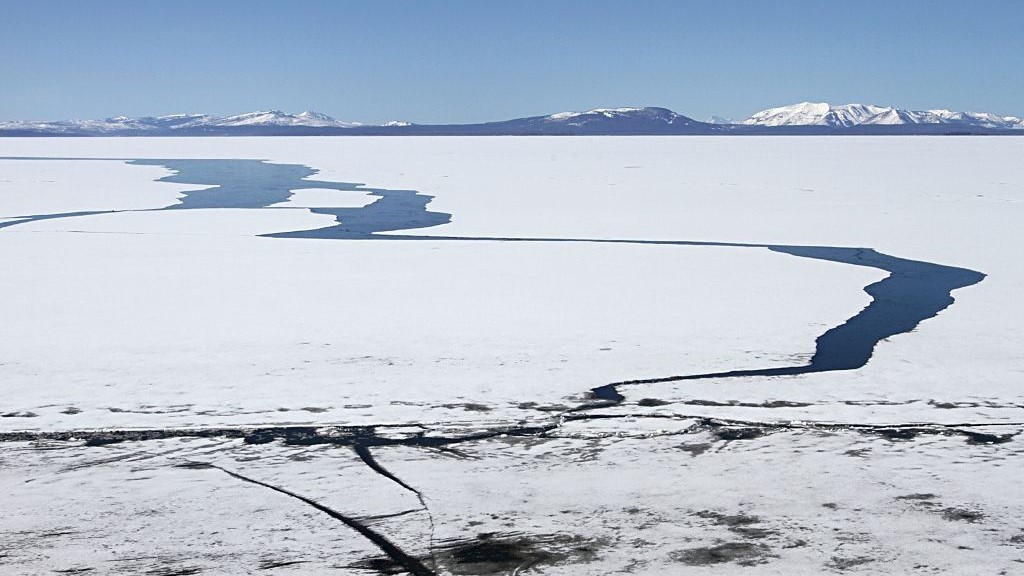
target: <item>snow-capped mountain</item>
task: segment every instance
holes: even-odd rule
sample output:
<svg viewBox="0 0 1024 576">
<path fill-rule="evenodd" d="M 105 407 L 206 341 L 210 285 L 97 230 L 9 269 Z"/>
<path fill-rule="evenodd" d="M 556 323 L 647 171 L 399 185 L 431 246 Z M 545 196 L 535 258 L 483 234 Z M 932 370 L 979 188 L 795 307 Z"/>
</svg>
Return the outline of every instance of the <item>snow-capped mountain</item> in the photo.
<svg viewBox="0 0 1024 576">
<path fill-rule="evenodd" d="M 709 124 L 716 124 L 720 125 L 737 124 L 733 119 L 717 115 L 712 115 L 704 121 Z"/>
<path fill-rule="evenodd" d="M 106 134 L 113 134 L 125 132 L 156 132 L 175 128 L 207 120 L 209 116 L 198 114 L 178 114 L 165 116 L 133 118 L 122 116 L 97 120 L 73 120 L 36 122 L 30 121 L 20 121 L 0 122 L 0 130 L 20 131 L 32 131 L 44 133 L 63 134 L 81 134 L 85 133 Z"/>
<path fill-rule="evenodd" d="M 259 111 L 220 118 L 214 118 L 208 117 L 199 121 L 182 125 L 181 127 L 208 126 L 221 127 L 256 126 L 297 126 L 320 127 L 336 127 L 343 128 L 360 125 L 359 123 L 345 122 L 337 120 L 325 114 L 311 111 L 305 111 L 295 115 L 275 110 Z"/>
<path fill-rule="evenodd" d="M 668 125 L 677 124 L 687 125 L 694 124 L 696 121 L 665 108 L 651 107 L 621 107 L 623 108 L 595 109 L 584 112 L 563 112 L 541 117 L 545 122 L 570 126 L 584 126 L 595 123 L 606 124 L 610 121 L 622 123 L 637 124 L 664 124 Z"/>
<path fill-rule="evenodd" d="M 270 111 L 260 111 L 225 117 L 219 117 L 202 114 L 179 114 L 163 116 L 134 118 L 122 116 L 98 120 L 45 121 L 41 122 L 25 121 L 0 122 L 0 131 L 63 135 L 140 135 L 202 133 L 218 133 L 224 129 L 231 131 L 251 130 L 265 127 L 326 128 L 348 128 L 361 125 L 357 123 L 339 121 L 325 114 L 309 111 L 294 115 L 274 110 Z"/>
<path fill-rule="evenodd" d="M 713 126 L 692 119 L 665 108 L 651 107 L 597 108 L 583 112 L 564 112 L 548 115 L 462 126 L 463 134 L 519 134 L 558 135 L 562 134 L 593 135 L 686 134 L 705 133 L 714 130 Z"/>
<path fill-rule="evenodd" d="M 791 105 L 763 110 L 742 121 L 742 125 L 771 127 L 790 126 L 823 126 L 837 128 L 848 128 L 856 126 L 888 126 L 922 124 L 943 124 L 1003 130 L 1024 129 L 1024 120 L 1011 116 L 1000 116 L 988 113 L 956 112 L 945 110 L 935 110 L 917 111 L 863 104 L 832 105 L 827 103 L 805 102 Z"/>
<path fill-rule="evenodd" d="M 741 123 L 748 125 L 773 126 L 807 125 L 841 127 L 847 127 L 862 124 L 884 113 L 887 109 L 874 106 L 855 104 L 836 106 L 825 103 L 802 102 L 797 104 L 764 110 L 753 115 Z"/>
<path fill-rule="evenodd" d="M 919 114 L 926 114 L 930 118 L 935 118 L 934 122 L 951 123 L 960 123 L 986 127 L 1006 129 L 1024 129 L 1024 119 L 1013 116 L 1000 116 L 989 113 L 965 112 L 955 112 L 939 109 L 941 110 L 929 110 Z"/>
</svg>

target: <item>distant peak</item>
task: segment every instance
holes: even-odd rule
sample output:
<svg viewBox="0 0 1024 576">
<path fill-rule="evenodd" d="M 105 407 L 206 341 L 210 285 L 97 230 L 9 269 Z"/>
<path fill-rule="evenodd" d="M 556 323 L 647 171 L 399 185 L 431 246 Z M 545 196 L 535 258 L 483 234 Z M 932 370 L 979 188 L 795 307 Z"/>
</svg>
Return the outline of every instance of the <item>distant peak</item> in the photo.
<svg viewBox="0 0 1024 576">
<path fill-rule="evenodd" d="M 615 108 L 597 108 L 582 112 L 562 112 L 543 117 L 546 122 L 567 122 L 573 125 L 592 122 L 613 120 L 618 121 L 653 121 L 671 124 L 678 121 L 685 122 L 691 122 L 691 120 L 666 108 L 656 107 L 619 107 Z"/>
<path fill-rule="evenodd" d="M 717 124 L 721 125 L 734 124 L 739 123 L 732 119 L 716 115 L 712 115 L 705 120 L 706 123 L 711 124 Z"/>
<path fill-rule="evenodd" d="M 867 125 L 946 124 L 958 124 L 970 127 L 1005 129 L 1019 129 L 1024 128 L 1020 119 L 1010 116 L 1000 116 L 988 113 L 956 112 L 941 109 L 917 111 L 877 105 L 856 103 L 837 105 L 825 103 L 802 102 L 796 104 L 766 109 L 754 114 L 741 123 L 748 125 L 771 126 L 822 126 L 842 128 Z"/>
<path fill-rule="evenodd" d="M 326 114 L 314 111 L 303 111 L 296 116 L 300 118 L 305 118 L 321 120 L 334 120 L 334 118 Z"/>
<path fill-rule="evenodd" d="M 567 117 L 583 115 L 627 115 L 641 113 L 648 111 L 663 111 L 672 112 L 664 108 L 648 107 L 618 107 L 616 108 L 599 108 L 588 110 L 583 112 L 575 111 L 557 113 L 549 116 L 553 118 L 562 117 Z"/>
</svg>

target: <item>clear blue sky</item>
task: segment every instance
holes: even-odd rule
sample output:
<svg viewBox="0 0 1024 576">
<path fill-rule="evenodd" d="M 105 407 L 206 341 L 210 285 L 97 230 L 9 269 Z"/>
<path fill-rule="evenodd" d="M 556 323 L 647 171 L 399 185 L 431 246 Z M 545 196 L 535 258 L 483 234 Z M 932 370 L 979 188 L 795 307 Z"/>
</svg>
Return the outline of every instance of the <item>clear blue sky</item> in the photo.
<svg viewBox="0 0 1024 576">
<path fill-rule="evenodd" d="M 281 0 L 0 0 L 0 119 L 56 119 L 199 112 L 223 115 L 259 109 L 318 110 L 342 119 L 369 122 L 400 119 L 422 123 L 471 122 L 594 108 L 631 105 L 665 106 L 700 120 L 712 114 L 741 118 L 763 108 L 805 100 L 887 104 L 916 109 L 944 107 L 1024 116 L 1024 0 L 791 0 L 621 1 L 495 0 Z"/>
</svg>

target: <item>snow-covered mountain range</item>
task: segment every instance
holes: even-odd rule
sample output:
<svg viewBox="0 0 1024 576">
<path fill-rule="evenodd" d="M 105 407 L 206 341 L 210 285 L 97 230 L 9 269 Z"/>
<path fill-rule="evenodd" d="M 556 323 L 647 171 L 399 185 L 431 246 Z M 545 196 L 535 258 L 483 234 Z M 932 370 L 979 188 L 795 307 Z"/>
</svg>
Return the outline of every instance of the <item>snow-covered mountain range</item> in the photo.
<svg viewBox="0 0 1024 576">
<path fill-rule="evenodd" d="M 359 123 L 339 121 L 330 116 L 319 112 L 307 111 L 294 115 L 275 110 L 270 111 L 259 111 L 222 118 L 208 118 L 203 121 L 192 124 L 186 124 L 181 127 L 202 125 L 207 126 L 299 126 L 322 127 L 337 127 L 344 128 L 361 125 Z"/>
<path fill-rule="evenodd" d="M 391 121 L 379 126 L 341 121 L 319 112 L 286 113 L 279 111 L 259 111 L 225 117 L 191 114 L 133 118 L 121 116 L 101 120 L 29 121 L 0 122 L 0 136 L 151 136 L 310 135 L 617 135 L 786 134 L 1024 134 L 1024 120 L 1018 117 L 981 113 L 940 110 L 916 111 L 862 104 L 835 105 L 805 102 L 761 111 L 743 121 L 735 122 L 717 116 L 706 122 L 701 122 L 664 108 L 648 107 L 600 108 L 582 112 L 569 112 L 475 124 L 424 125 L 401 121 Z"/>
<path fill-rule="evenodd" d="M 216 132 L 218 128 L 277 127 L 348 128 L 362 125 L 358 123 L 340 121 L 320 112 L 306 111 L 295 115 L 275 110 L 253 112 L 225 117 L 219 117 L 202 114 L 179 114 L 163 116 L 133 118 L 122 116 L 98 120 L 73 120 L 37 122 L 27 121 L 0 122 L 0 131 L 20 131 L 46 133 L 56 135 L 147 135 L 202 132 Z"/>
<path fill-rule="evenodd" d="M 933 110 L 917 111 L 871 105 L 856 104 L 834 105 L 823 103 L 804 102 L 791 105 L 763 110 L 742 121 L 742 125 L 750 125 L 776 127 L 781 126 L 825 126 L 837 128 L 847 128 L 857 126 L 882 125 L 888 126 L 920 124 L 946 124 L 1005 130 L 1024 129 L 1024 119 L 1012 116 L 999 116 L 991 113 L 957 112 L 946 110 Z"/>
</svg>

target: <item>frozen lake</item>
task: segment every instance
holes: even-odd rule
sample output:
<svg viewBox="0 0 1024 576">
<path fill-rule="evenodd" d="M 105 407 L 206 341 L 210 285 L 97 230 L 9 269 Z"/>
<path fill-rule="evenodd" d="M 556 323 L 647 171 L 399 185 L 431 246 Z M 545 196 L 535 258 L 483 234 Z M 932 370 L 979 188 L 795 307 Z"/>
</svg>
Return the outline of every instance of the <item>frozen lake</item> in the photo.
<svg viewBox="0 0 1024 576">
<path fill-rule="evenodd" d="M 920 566 L 947 573 L 1012 571 L 1024 557 L 1019 433 L 1024 429 L 1022 270 L 1016 257 L 1024 197 L 1023 141 L 1009 138 L 880 138 L 298 138 L 0 139 L 1 336 L 0 481 L 14 506 L 0 537 L 0 561 L 23 573 L 90 568 L 104 573 L 238 571 L 458 574 L 728 573 L 740 566 L 749 574 L 894 573 Z M 166 534 L 159 546 L 132 533 Z M 217 544 L 198 556 L 190 546 Z M 110 489 L 129 480 L 134 492 Z M 101 519 L 117 510 L 116 527 Z"/>
</svg>

